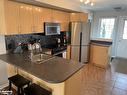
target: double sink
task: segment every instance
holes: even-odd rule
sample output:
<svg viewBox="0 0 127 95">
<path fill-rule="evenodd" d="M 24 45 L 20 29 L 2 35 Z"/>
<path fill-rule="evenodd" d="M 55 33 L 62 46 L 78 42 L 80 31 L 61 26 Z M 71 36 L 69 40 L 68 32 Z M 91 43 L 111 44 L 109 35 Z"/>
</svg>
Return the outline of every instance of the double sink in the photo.
<svg viewBox="0 0 127 95">
<path fill-rule="evenodd" d="M 45 62 L 54 58 L 56 58 L 54 56 L 46 54 L 35 54 L 37 55 L 33 55 L 31 56 L 31 60 L 33 63 L 40 64 L 41 64 Z"/>
</svg>

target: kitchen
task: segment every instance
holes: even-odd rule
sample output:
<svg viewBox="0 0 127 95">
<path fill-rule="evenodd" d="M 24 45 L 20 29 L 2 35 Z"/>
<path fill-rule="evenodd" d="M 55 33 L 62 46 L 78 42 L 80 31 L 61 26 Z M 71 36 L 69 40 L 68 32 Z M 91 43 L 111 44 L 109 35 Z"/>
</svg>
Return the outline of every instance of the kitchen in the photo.
<svg viewBox="0 0 127 95">
<path fill-rule="evenodd" d="M 6 54 L 1 55 L 2 62 L 5 69 L 5 63 L 7 67 L 7 72 L 4 68 L 3 75 L 1 84 L 4 87 L 8 86 L 8 81 L 9 83 L 9 89 L 12 89 L 11 85 L 14 84 L 14 88 L 17 88 L 17 91 L 18 95 L 24 92 L 21 87 L 24 87 L 24 84 L 20 87 L 15 82 L 17 81 L 13 81 L 13 78 L 17 77 L 19 79 L 21 78 L 24 83 L 25 79 L 27 79 L 31 83 L 30 87 L 34 85 L 35 82 L 35 86 L 39 87 L 45 91 L 52 93 L 52 95 L 66 95 L 63 93 L 70 94 L 79 94 L 81 89 L 81 83 L 72 83 L 75 81 L 80 81 L 81 79 L 82 69 L 84 66 L 84 64 L 82 64 L 77 61 L 80 64 L 75 64 L 75 61 L 66 60 L 66 59 L 70 59 L 70 40 L 71 40 L 70 36 L 69 27 L 70 17 L 74 20 L 87 22 L 87 13 L 71 13 L 67 11 L 63 11 L 52 9 L 40 7 L 33 5 L 25 4 L 23 3 L 6 0 L 2 0 L 0 5 L 4 7 L 3 18 L 5 19 L 2 19 L 4 23 L 3 24 L 5 28 L 6 32 L 2 33 L 1 31 L 1 35 L 6 35 L 4 40 L 6 48 Z M 45 68 L 44 71 L 40 71 L 44 68 Z M 78 86 L 74 88 L 75 85 L 80 85 Z M 59 58 L 59 57 L 63 57 L 65 59 Z M 76 89 L 78 90 L 72 91 L 69 90 L 73 90 Z M 68 87 L 72 86 L 72 88 L 71 89 Z M 7 74 L 5 76 L 5 70 Z M 44 94 L 43 90 L 41 93 Z M 37 73 L 39 72 L 44 72 L 42 73 Z M 75 80 L 75 77 L 79 77 L 77 78 Z M 63 73 L 63 75 L 60 74 Z M 80 16 L 82 17 L 77 17 Z M 51 63 L 53 64 L 48 64 Z M 6 80 L 8 79 L 9 81 Z"/>
<path fill-rule="evenodd" d="M 72 4 L 71 6 L 64 2 L 64 5 L 60 4 L 64 1 L 48 4 L 46 0 L 44 4 L 38 0 L 23 0 L 25 1 L 19 0 L 0 0 L 0 10 L 1 14 L 0 21 L 0 32 L 1 36 L 0 39 L 1 43 L 0 54 L 0 64 L 1 62 L 0 69 L 0 75 L 2 76 L 0 79 L 0 88 L 4 95 L 4 92 L 13 90 L 13 95 L 17 92 L 17 95 L 23 94 L 28 95 L 43 95 L 80 95 L 83 93 L 82 95 L 92 95 L 90 94 L 84 94 L 89 91 L 85 85 L 82 86 L 82 84 L 87 84 L 85 79 L 87 79 L 87 72 L 91 72 L 92 68 L 97 70 L 98 73 L 93 72 L 95 80 L 99 78 L 96 76 L 99 72 L 99 67 L 104 74 L 104 70 L 108 70 L 112 64 L 110 63 L 112 59 L 112 49 L 115 43 L 111 40 L 102 40 L 96 38 L 96 32 L 92 32 L 96 25 L 96 20 L 92 20 L 95 19 L 96 15 L 94 17 L 93 13 L 87 11 L 83 12 L 80 12 L 79 9 Z M 19 87 L 18 80 L 14 80 L 15 78 L 20 80 L 21 85 L 23 81 L 27 82 L 26 84 Z M 91 1 L 90 6 L 94 6 Z M 88 75 L 88 80 L 92 79 Z M 85 93 L 83 89 L 87 89 Z M 63 6 L 63 8 L 57 7 L 60 6 Z M 92 66 L 89 69 L 89 65 Z M 9 86 L 9 89 L 5 88 Z M 55 4 L 58 5 L 56 8 Z M 117 87 L 112 88 L 116 89 Z M 15 84 L 12 86 L 10 85 Z"/>
</svg>

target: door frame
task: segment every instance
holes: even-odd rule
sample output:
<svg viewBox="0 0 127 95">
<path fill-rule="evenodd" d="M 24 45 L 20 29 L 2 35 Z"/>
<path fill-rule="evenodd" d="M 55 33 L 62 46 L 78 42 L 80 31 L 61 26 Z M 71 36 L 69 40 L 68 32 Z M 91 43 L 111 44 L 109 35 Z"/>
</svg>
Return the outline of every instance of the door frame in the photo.
<svg viewBox="0 0 127 95">
<path fill-rule="evenodd" d="M 118 21 L 118 25 L 116 26 L 118 26 L 117 31 L 118 29 L 116 37 L 116 43 L 115 48 L 116 46 L 115 51 L 115 57 L 118 57 L 117 54 L 118 47 L 120 38 L 122 33 L 121 32 L 121 31 L 124 26 L 121 24 L 123 24 L 122 21 L 126 19 L 127 19 L 127 16 L 120 16 Z M 121 28 L 121 26 L 122 26 L 122 27 Z"/>
</svg>

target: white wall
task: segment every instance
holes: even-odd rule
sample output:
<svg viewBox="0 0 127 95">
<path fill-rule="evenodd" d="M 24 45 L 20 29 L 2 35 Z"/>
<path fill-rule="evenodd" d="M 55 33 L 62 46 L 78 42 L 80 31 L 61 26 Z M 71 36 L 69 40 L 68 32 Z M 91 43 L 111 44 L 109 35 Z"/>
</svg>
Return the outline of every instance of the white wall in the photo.
<svg viewBox="0 0 127 95">
<path fill-rule="evenodd" d="M 92 27 L 91 31 L 92 31 L 91 35 L 91 39 L 97 39 L 95 37 L 98 31 L 98 27 L 99 23 L 98 20 L 99 22 L 99 18 L 104 17 L 116 17 L 116 25 L 115 30 L 113 34 L 113 43 L 114 41 L 113 46 L 112 48 L 113 48 L 112 52 L 112 56 L 115 56 L 116 54 L 116 49 L 115 51 L 116 42 L 115 44 L 116 40 L 117 35 L 118 37 L 118 32 L 119 18 L 122 16 L 127 16 L 127 11 L 115 12 L 117 11 L 97 11 L 99 12 L 94 12 L 94 15 L 92 23 Z"/>
<path fill-rule="evenodd" d="M 7 67 L 6 69 L 6 63 L 1 60 L 0 61 L 0 88 L 3 88 L 5 85 L 6 87 L 6 85 L 8 82 L 7 69 L 6 71 Z M 5 54 L 6 52 L 5 39 L 5 37 L 1 35 L 0 36 L 0 54 Z"/>
</svg>

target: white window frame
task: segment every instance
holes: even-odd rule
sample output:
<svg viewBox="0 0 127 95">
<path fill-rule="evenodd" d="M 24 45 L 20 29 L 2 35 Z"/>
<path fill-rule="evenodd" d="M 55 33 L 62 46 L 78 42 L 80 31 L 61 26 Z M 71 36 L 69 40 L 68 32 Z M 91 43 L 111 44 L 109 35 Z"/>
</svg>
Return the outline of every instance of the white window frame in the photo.
<svg viewBox="0 0 127 95">
<path fill-rule="evenodd" d="M 127 38 L 124 38 L 124 28 L 123 30 L 123 34 L 122 32 L 123 36 L 122 34 L 122 39 L 127 40 Z M 125 24 L 124 22 L 124 26 L 125 28 Z M 127 19 L 123 19 L 126 20 L 127 22 Z"/>
<path fill-rule="evenodd" d="M 109 17 L 99 17 L 98 22 L 99 22 L 98 27 L 97 31 L 98 29 L 97 34 L 97 38 L 100 39 L 107 39 L 112 40 L 113 38 L 113 36 L 116 26 L 117 17 L 113 17 L 115 16 L 111 17 L 113 16 Z M 113 29 L 111 38 L 100 38 L 100 33 L 101 21 L 103 19 L 107 19 L 110 18 L 108 19 L 113 18 L 115 19 L 114 25 L 114 29 Z"/>
</svg>

